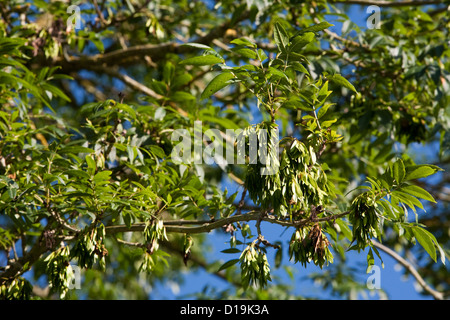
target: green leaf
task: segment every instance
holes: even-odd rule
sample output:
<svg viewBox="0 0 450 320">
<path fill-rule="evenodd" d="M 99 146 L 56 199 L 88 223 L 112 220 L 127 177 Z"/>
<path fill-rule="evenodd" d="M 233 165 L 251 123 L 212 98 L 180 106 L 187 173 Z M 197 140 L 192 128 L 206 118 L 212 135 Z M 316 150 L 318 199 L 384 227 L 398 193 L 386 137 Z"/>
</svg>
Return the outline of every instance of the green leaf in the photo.
<svg viewBox="0 0 450 320">
<path fill-rule="evenodd" d="M 258 46 L 247 38 L 238 38 L 231 41 L 230 42 L 230 43 L 235 44 L 239 46 L 245 46 L 253 48 L 255 48 Z"/>
<path fill-rule="evenodd" d="M 163 70 L 163 81 L 166 83 L 170 84 L 174 76 L 175 72 L 175 68 L 174 64 L 170 62 L 166 62 L 164 65 Z"/>
<path fill-rule="evenodd" d="M 283 258 L 282 260 L 283 255 L 283 251 L 280 246 L 280 249 L 277 250 L 275 254 L 275 268 L 279 268 L 281 265 Z"/>
<path fill-rule="evenodd" d="M 208 84 L 201 95 L 201 99 L 205 99 L 208 98 L 215 93 L 220 90 L 229 85 L 231 82 L 235 77 L 232 73 L 228 72 L 226 72 L 218 75 Z"/>
<path fill-rule="evenodd" d="M 306 32 L 305 34 L 298 36 L 295 37 L 292 41 L 290 48 L 290 52 L 298 52 L 305 46 L 313 41 L 315 37 L 315 34 L 311 32 Z"/>
<path fill-rule="evenodd" d="M 412 180 L 426 177 L 431 175 L 437 172 L 438 171 L 443 171 L 443 169 L 433 165 L 415 165 L 411 166 L 407 166 L 406 169 L 406 180 Z"/>
<path fill-rule="evenodd" d="M 381 262 L 382 268 L 384 268 L 384 263 L 378 250 L 375 246 L 372 245 L 372 247 L 373 251 L 374 251 L 380 260 Z"/>
<path fill-rule="evenodd" d="M 230 254 L 239 253 L 242 251 L 236 248 L 229 248 L 224 250 L 223 250 L 220 252 Z"/>
<path fill-rule="evenodd" d="M 66 170 L 64 173 L 78 178 L 89 179 L 90 176 L 84 171 L 80 170 L 76 170 L 70 169 L 72 170 Z"/>
<path fill-rule="evenodd" d="M 336 223 L 339 227 L 339 232 L 343 234 L 347 239 L 347 240 L 351 241 L 353 236 L 352 233 L 351 229 L 349 227 L 346 222 L 341 219 L 337 219 L 336 222 Z"/>
<path fill-rule="evenodd" d="M 299 62 L 297 61 L 293 61 L 288 64 L 295 70 L 306 74 L 309 75 L 309 71 Z"/>
<path fill-rule="evenodd" d="M 289 39 L 288 35 L 286 31 L 281 25 L 281 24 L 277 22 L 274 27 L 274 39 L 276 44 L 281 52 L 285 52 L 286 48 L 289 44 Z"/>
<path fill-rule="evenodd" d="M 369 272 L 370 267 L 374 265 L 375 262 L 373 252 L 371 248 L 370 247 L 367 257 L 367 271 L 365 272 Z"/>
<path fill-rule="evenodd" d="M 370 177 L 366 177 L 366 178 L 372 185 L 372 189 L 380 190 L 381 189 L 380 186 L 379 181 Z"/>
<path fill-rule="evenodd" d="M 186 74 L 177 75 L 173 80 L 172 78 L 171 87 L 176 88 L 183 86 L 190 82 L 192 79 L 193 78 L 191 74 L 185 73 Z"/>
<path fill-rule="evenodd" d="M 268 73 L 271 75 L 276 77 L 277 78 L 283 78 L 287 80 L 289 80 L 286 74 L 280 70 L 277 69 L 272 67 L 269 67 L 268 69 Z"/>
<path fill-rule="evenodd" d="M 264 51 L 265 50 L 259 49 L 257 51 L 258 59 L 261 61 L 263 61 L 267 59 L 268 57 Z"/>
<path fill-rule="evenodd" d="M 92 175 L 93 175 L 96 169 L 96 164 L 92 157 L 89 155 L 87 155 L 86 158 L 86 162 L 88 166 L 88 172 Z"/>
<path fill-rule="evenodd" d="M 219 268 L 217 272 L 218 272 L 225 269 L 230 267 L 239 262 L 241 260 L 237 259 L 233 259 L 231 260 L 230 260 L 226 262 Z"/>
<path fill-rule="evenodd" d="M 402 160 L 400 159 L 399 159 L 393 164 L 392 171 L 392 177 L 396 180 L 397 184 L 399 184 L 404 180 L 405 174 L 405 168 Z"/>
<path fill-rule="evenodd" d="M 423 230 L 428 233 L 429 236 L 433 241 L 439 252 L 441 257 L 441 261 L 444 266 L 445 264 L 445 252 L 439 244 L 435 236 L 431 233 L 424 229 Z"/>
<path fill-rule="evenodd" d="M 127 145 L 128 158 L 129 158 L 130 163 L 132 163 L 135 158 L 137 154 L 137 152 L 135 152 L 135 147 L 131 146 L 132 145 Z"/>
<path fill-rule="evenodd" d="M 119 103 L 117 103 L 116 106 L 119 110 L 122 110 L 127 113 L 135 120 L 136 120 L 136 111 L 130 106 L 125 104 Z"/>
<path fill-rule="evenodd" d="M 88 34 L 89 39 L 95 46 L 100 53 L 104 53 L 104 45 L 100 37 L 99 33 L 93 32 L 89 32 L 89 36 Z"/>
<path fill-rule="evenodd" d="M 331 126 L 331 125 L 337 121 L 337 119 L 333 119 L 333 120 L 324 121 L 321 123 L 321 127 L 323 128 L 327 128 Z"/>
<path fill-rule="evenodd" d="M 397 190 L 398 191 L 393 191 L 392 194 L 398 197 L 400 201 L 406 204 L 414 211 L 415 211 L 415 207 L 413 206 L 416 206 L 422 209 L 424 209 L 422 204 L 418 199 L 411 195 L 407 193 Z"/>
<path fill-rule="evenodd" d="M 155 156 L 161 159 L 165 158 L 166 155 L 165 154 L 164 150 L 160 147 L 156 145 L 149 145 L 148 148 L 150 152 L 151 153 Z"/>
<path fill-rule="evenodd" d="M 10 199 L 15 199 L 17 194 L 17 188 L 9 188 L 8 191 Z"/>
<path fill-rule="evenodd" d="M 76 154 L 81 153 L 92 153 L 96 152 L 92 149 L 86 147 L 78 146 L 68 146 L 66 147 L 62 148 L 58 151 L 62 154 L 67 153 L 72 153 Z"/>
<path fill-rule="evenodd" d="M 225 62 L 224 61 L 224 60 L 216 56 L 212 55 L 206 55 L 202 56 L 198 56 L 190 58 L 184 60 L 179 62 L 180 65 L 192 65 L 201 66 L 208 65 L 212 65 Z"/>
<path fill-rule="evenodd" d="M 414 196 L 420 198 L 436 203 L 435 199 L 430 195 L 427 191 L 420 187 L 415 185 L 407 185 L 409 186 L 405 186 L 398 190 L 405 192 Z"/>
<path fill-rule="evenodd" d="M 130 212 L 125 210 L 121 212 L 123 213 L 122 214 L 123 220 L 126 226 L 129 228 L 131 227 L 132 219 L 134 217 L 132 217 Z"/>
<path fill-rule="evenodd" d="M 195 48 L 202 49 L 210 51 L 215 51 L 214 49 L 206 45 L 198 43 L 186 43 L 181 45 L 182 46 L 192 47 Z"/>
<path fill-rule="evenodd" d="M 177 91 L 171 96 L 171 100 L 178 102 L 182 102 L 183 103 L 190 100 L 194 100 L 197 98 L 190 93 L 183 91 Z"/>
<path fill-rule="evenodd" d="M 329 94 L 333 91 L 329 91 L 328 88 L 328 81 L 325 81 L 321 88 L 317 94 L 317 99 L 320 101 L 324 100 L 325 98 L 329 96 Z"/>
<path fill-rule="evenodd" d="M 317 115 L 319 119 L 326 114 L 326 113 L 330 107 L 335 105 L 335 103 L 326 103 L 328 104 L 324 104 L 319 110 Z"/>
<path fill-rule="evenodd" d="M 231 49 L 232 51 L 237 53 L 244 57 L 252 59 L 257 59 L 257 54 L 255 51 L 248 48 L 236 47 L 238 48 L 233 48 Z"/>
<path fill-rule="evenodd" d="M 216 123 L 222 126 L 223 128 L 228 129 L 238 129 L 240 128 L 238 124 L 230 119 L 217 117 L 206 115 L 200 115 L 199 118 L 203 121 L 212 123 Z"/>
<path fill-rule="evenodd" d="M 104 171 L 98 172 L 94 177 L 94 181 L 97 182 L 103 181 L 105 180 L 109 180 L 111 175 L 112 171 L 106 170 Z"/>
<path fill-rule="evenodd" d="M 328 75 L 327 78 L 335 83 L 344 87 L 356 93 L 357 93 L 357 91 L 353 85 L 345 78 L 339 74 L 335 74 L 333 75 Z"/>
<path fill-rule="evenodd" d="M 60 97 L 65 100 L 69 102 L 72 100 L 63 92 L 63 91 L 56 87 L 47 83 L 43 83 L 42 82 L 41 87 L 47 91 L 51 92 L 54 95 Z"/>
<path fill-rule="evenodd" d="M 294 36 L 295 37 L 300 36 L 298 35 L 304 34 L 308 32 L 312 32 L 314 33 L 322 31 L 334 25 L 331 24 L 325 21 L 320 23 L 303 29 L 297 32 Z"/>
<path fill-rule="evenodd" d="M 435 246 L 434 246 L 432 237 L 430 237 L 429 232 L 425 230 L 422 228 L 414 226 L 412 229 L 413 233 L 415 237 L 424 249 L 425 249 L 432 259 L 436 262 L 436 258 L 437 258 Z"/>
</svg>

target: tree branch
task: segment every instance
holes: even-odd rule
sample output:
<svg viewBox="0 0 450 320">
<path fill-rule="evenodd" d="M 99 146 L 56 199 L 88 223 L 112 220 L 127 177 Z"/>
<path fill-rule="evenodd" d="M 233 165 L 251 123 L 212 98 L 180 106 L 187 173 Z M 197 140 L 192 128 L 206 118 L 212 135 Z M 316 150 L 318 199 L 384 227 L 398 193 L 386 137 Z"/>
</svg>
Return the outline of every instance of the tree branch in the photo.
<svg viewBox="0 0 450 320">
<path fill-rule="evenodd" d="M 90 69 L 93 71 L 103 72 L 109 75 L 122 81 L 129 86 L 135 90 L 143 93 L 147 95 L 156 99 L 161 99 L 164 97 L 162 96 L 151 89 L 125 74 L 123 74 L 113 69 L 106 67 L 105 68 L 101 67 L 94 67 Z"/>
<path fill-rule="evenodd" d="M 294 227 L 299 228 L 314 222 L 323 222 L 335 220 L 351 213 L 348 211 L 316 219 L 313 221 L 309 218 L 294 221 L 284 220 L 279 220 L 274 216 L 268 214 L 261 218 L 261 210 L 257 210 L 246 213 L 235 215 L 217 220 L 172 220 L 164 221 L 166 232 L 173 233 L 188 233 L 192 234 L 199 233 L 206 233 L 232 223 L 244 221 L 257 221 L 260 219 L 267 222 L 276 224 L 287 227 Z M 105 229 L 106 234 L 113 234 L 123 232 L 142 232 L 145 228 L 145 223 L 138 223 L 130 226 L 129 228 L 125 225 L 121 225 L 107 226 Z M 197 226 L 185 226 L 187 225 L 199 225 Z"/>
<path fill-rule="evenodd" d="M 7 265 L 4 272 L 0 273 L 0 285 L 2 285 L 9 280 L 14 278 L 28 270 L 23 269 L 26 264 L 30 267 L 48 250 L 45 244 L 42 240 L 42 237 L 39 237 L 36 242 L 34 246 L 22 257 L 15 261 Z"/>
<path fill-rule="evenodd" d="M 72 56 L 60 57 L 56 64 L 61 65 L 64 70 L 77 70 L 85 68 L 89 69 L 93 66 L 98 66 L 105 65 L 109 66 L 114 65 L 125 65 L 142 62 L 142 59 L 146 56 L 150 56 L 152 61 L 156 62 L 165 57 L 168 53 L 183 54 L 195 50 L 195 48 L 188 47 L 174 42 L 164 42 L 166 43 L 138 45 L 102 54 L 98 54 L 93 56 L 84 56 L 78 57 Z M 208 33 L 194 40 L 193 42 L 208 45 L 214 41 L 223 37 L 228 29 L 232 27 L 239 22 L 249 18 L 249 13 L 247 10 L 236 19 L 230 19 L 219 26 L 213 29 Z"/>
<path fill-rule="evenodd" d="M 424 290 L 430 294 L 437 300 L 443 300 L 443 294 L 431 288 L 425 281 L 418 272 L 411 264 L 398 254 L 394 251 L 380 243 L 374 240 L 371 240 L 374 246 L 388 254 L 396 260 L 412 274 L 419 284 Z"/>
</svg>

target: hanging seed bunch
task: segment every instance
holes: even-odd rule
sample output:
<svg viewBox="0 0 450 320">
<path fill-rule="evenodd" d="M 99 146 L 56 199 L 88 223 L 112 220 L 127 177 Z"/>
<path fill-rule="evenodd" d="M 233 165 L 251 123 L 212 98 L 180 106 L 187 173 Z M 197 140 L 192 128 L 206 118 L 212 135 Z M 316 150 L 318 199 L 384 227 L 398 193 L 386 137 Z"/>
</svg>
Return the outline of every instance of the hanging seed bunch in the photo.
<svg viewBox="0 0 450 320">
<path fill-rule="evenodd" d="M 243 141 L 245 149 L 238 147 L 238 155 L 246 158 L 247 168 L 247 172 L 245 180 L 245 185 L 248 191 L 250 197 L 255 203 L 263 208 L 268 208 L 275 207 L 274 203 L 280 196 L 280 178 L 278 172 L 279 165 L 277 144 L 278 132 L 276 125 L 268 122 L 262 122 L 260 124 L 246 128 L 241 134 L 238 141 Z M 243 150 L 245 150 L 245 154 L 239 153 Z"/>
<path fill-rule="evenodd" d="M 328 182 L 327 176 L 321 166 L 316 162 L 316 154 L 312 147 L 308 147 L 301 141 L 294 139 L 290 145 L 283 149 L 280 162 L 278 159 L 277 146 L 268 143 L 268 157 L 272 164 L 271 168 L 276 170 L 276 172 L 268 172 L 264 165 L 260 163 L 253 164 L 250 158 L 245 183 L 246 187 L 252 200 L 264 209 L 273 209 L 274 215 L 281 217 L 292 216 L 293 212 L 304 211 L 308 211 L 312 203 L 316 206 L 327 204 L 330 199 L 335 198 L 334 186 Z M 267 141 L 273 141 L 270 137 L 278 132 L 271 123 L 263 123 L 252 130 L 257 134 L 262 129 L 266 129 L 269 133 Z M 249 136 L 252 131 L 249 129 L 242 134 Z M 261 173 L 271 173 L 265 175 Z"/>
<path fill-rule="evenodd" d="M 350 210 L 349 220 L 353 227 L 353 241 L 357 242 L 352 248 L 359 249 L 357 250 L 364 249 L 368 245 L 371 238 L 376 237 L 380 234 L 379 229 L 379 221 L 375 201 L 369 192 L 365 192 L 355 198 L 352 203 Z"/>
<path fill-rule="evenodd" d="M 239 259 L 241 268 L 241 275 L 243 287 L 246 288 L 252 284 L 258 284 L 262 288 L 266 286 L 268 281 L 271 281 L 270 272 L 270 267 L 265 253 L 262 249 L 255 245 L 255 241 L 249 245 L 243 250 Z"/>
<path fill-rule="evenodd" d="M 153 271 L 158 259 L 161 258 L 164 253 L 160 251 L 158 251 L 159 247 L 159 241 L 164 239 L 168 240 L 165 228 L 161 219 L 151 219 L 146 222 L 144 232 L 145 246 L 145 251 L 142 257 L 143 258 L 139 268 L 139 272 L 149 272 Z"/>
<path fill-rule="evenodd" d="M 293 234 L 291 238 L 289 249 L 290 261 L 293 257 L 295 263 L 299 262 L 306 267 L 307 263 L 312 262 L 316 265 L 322 268 L 325 263 L 328 265 L 328 263 L 333 262 L 333 256 L 329 248 L 330 243 L 323 233 L 319 224 L 316 224 L 311 227 L 305 227 L 297 229 Z"/>
<path fill-rule="evenodd" d="M 323 206 L 328 203 L 328 199 L 335 197 L 334 186 L 330 186 L 325 172 L 317 162 L 316 154 L 312 147 L 308 147 L 301 141 L 295 139 L 290 146 L 284 149 L 281 158 L 280 174 L 281 186 L 281 192 L 284 196 L 280 213 L 284 215 L 288 214 L 292 217 L 292 212 L 310 210 L 311 205 L 318 206 Z"/>
<path fill-rule="evenodd" d="M 94 228 L 87 228 L 71 250 L 71 256 L 77 258 L 79 267 L 89 269 L 98 261 L 100 269 L 103 270 L 105 269 L 105 257 L 107 256 L 108 252 L 104 244 L 105 232 L 105 227 L 102 223 L 98 227 Z"/>
<path fill-rule="evenodd" d="M 20 278 L 16 278 L 9 282 L 7 282 L 0 286 L 0 300 L 29 300 L 31 296 L 33 288 L 29 281 L 22 277 L 18 277 Z"/>
<path fill-rule="evenodd" d="M 147 245 L 147 253 L 151 254 L 159 249 L 159 240 L 163 239 L 167 240 L 167 236 L 166 233 L 165 228 L 161 219 L 156 219 L 152 220 L 146 221 L 146 225 L 144 231 L 144 238 Z"/>
<path fill-rule="evenodd" d="M 49 285 L 52 290 L 59 289 L 60 291 L 60 298 L 63 299 L 67 293 L 72 282 L 74 278 L 74 274 L 71 266 L 69 262 L 70 260 L 70 252 L 69 247 L 65 246 L 54 251 L 45 259 L 46 265 L 46 272 L 48 276 L 49 280 Z"/>
</svg>

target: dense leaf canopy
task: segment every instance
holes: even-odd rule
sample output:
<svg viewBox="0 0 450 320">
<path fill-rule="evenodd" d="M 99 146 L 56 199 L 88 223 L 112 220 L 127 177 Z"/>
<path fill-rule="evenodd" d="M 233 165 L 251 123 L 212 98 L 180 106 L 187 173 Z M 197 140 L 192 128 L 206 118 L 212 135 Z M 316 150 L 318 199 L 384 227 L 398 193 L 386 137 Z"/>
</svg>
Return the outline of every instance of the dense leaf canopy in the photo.
<svg viewBox="0 0 450 320">
<path fill-rule="evenodd" d="M 352 298 L 369 290 L 346 257 L 352 250 L 368 259 L 364 269 L 382 262 L 382 251 L 395 258 L 422 288 L 422 294 L 439 300 L 450 295 L 448 264 L 450 227 L 449 204 L 450 118 L 449 1 L 336 1 L 254 0 L 238 1 L 112 0 L 74 1 L 12 0 L 0 3 L 0 294 L 3 299 L 58 298 L 146 299 L 158 294 L 154 288 L 161 283 L 182 283 L 190 272 L 199 268 L 227 282 L 225 290 L 208 286 L 196 293 L 197 298 L 238 298 L 269 299 L 314 298 L 299 295 L 289 277 L 280 276 L 315 264 L 319 270 L 308 275 L 337 298 Z M 272 228 L 279 228 L 285 238 L 264 232 Z M 363 14 L 365 26 L 354 22 L 351 17 Z M 81 275 L 81 287 L 72 290 Z M 219 250 L 229 259 L 216 258 Z M 210 243 L 220 238 L 221 247 Z M 379 298 L 390 294 L 379 290 Z"/>
</svg>

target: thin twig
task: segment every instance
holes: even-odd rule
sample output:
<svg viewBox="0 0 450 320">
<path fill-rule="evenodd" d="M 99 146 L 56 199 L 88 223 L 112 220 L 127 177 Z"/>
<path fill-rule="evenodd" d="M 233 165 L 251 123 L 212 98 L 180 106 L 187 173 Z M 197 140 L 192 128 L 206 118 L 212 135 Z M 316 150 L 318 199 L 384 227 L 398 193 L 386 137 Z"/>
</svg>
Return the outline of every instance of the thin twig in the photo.
<svg viewBox="0 0 450 320">
<path fill-rule="evenodd" d="M 425 281 L 418 272 L 411 264 L 398 254 L 394 251 L 382 244 L 374 240 L 371 240 L 374 246 L 388 254 L 396 260 L 412 274 L 419 284 L 424 290 L 430 294 L 437 300 L 443 300 L 443 294 L 431 288 Z"/>
<path fill-rule="evenodd" d="M 124 82 L 124 83 L 128 85 L 135 90 L 139 91 L 149 96 L 159 100 L 159 99 L 163 99 L 163 96 L 157 93 L 151 89 L 125 74 L 123 74 L 117 71 L 110 68 L 100 68 L 100 71 L 101 71 Z M 99 68 L 94 68 L 98 70 L 99 70 Z"/>
<path fill-rule="evenodd" d="M 247 191 L 247 189 L 248 188 L 244 187 L 244 190 L 243 190 L 241 199 L 237 207 L 237 214 L 241 214 L 242 208 L 243 207 L 245 203 L 245 199 Z"/>
<path fill-rule="evenodd" d="M 97 14 L 100 21 L 102 25 L 107 25 L 107 21 L 106 21 L 102 11 L 101 10 L 98 5 L 96 0 L 93 0 L 93 3 Z"/>
<path fill-rule="evenodd" d="M 130 246 L 142 248 L 145 248 L 146 246 L 147 245 L 137 242 L 131 242 L 123 240 L 119 238 L 116 238 L 117 242 L 125 245 Z"/>
<path fill-rule="evenodd" d="M 63 219 L 61 217 L 57 211 L 53 208 L 51 207 L 49 203 L 46 203 L 45 206 L 47 210 L 50 214 L 57 222 L 60 226 L 70 231 L 75 233 L 79 233 L 81 231 L 78 229 L 70 225 Z"/>
</svg>

